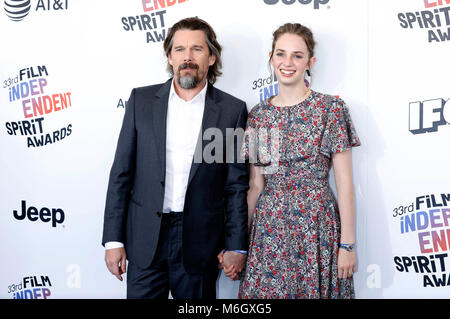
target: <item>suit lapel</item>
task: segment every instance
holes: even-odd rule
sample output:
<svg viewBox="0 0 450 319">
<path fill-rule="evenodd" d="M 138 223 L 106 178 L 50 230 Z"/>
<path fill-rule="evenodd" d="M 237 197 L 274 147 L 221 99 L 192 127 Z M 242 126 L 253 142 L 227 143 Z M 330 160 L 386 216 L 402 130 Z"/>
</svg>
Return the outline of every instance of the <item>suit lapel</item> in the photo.
<svg viewBox="0 0 450 319">
<path fill-rule="evenodd" d="M 219 99 L 217 95 L 214 87 L 208 82 L 208 86 L 205 98 L 205 104 L 202 122 L 202 126 L 200 132 L 196 145 L 195 152 L 188 180 L 187 188 L 195 175 L 198 169 L 203 161 L 203 150 L 206 144 L 202 137 L 206 129 L 214 127 L 218 127 L 217 126 L 221 111 L 219 104 L 218 106 Z M 202 155 L 197 157 L 195 154 Z"/>
<path fill-rule="evenodd" d="M 165 83 L 161 87 L 156 94 L 156 98 L 152 107 L 153 131 L 155 137 L 155 141 L 157 150 L 157 156 L 159 157 L 159 161 L 162 174 L 162 176 L 165 176 L 166 162 L 166 138 L 167 122 L 168 102 L 171 84 L 172 78 Z"/>
</svg>

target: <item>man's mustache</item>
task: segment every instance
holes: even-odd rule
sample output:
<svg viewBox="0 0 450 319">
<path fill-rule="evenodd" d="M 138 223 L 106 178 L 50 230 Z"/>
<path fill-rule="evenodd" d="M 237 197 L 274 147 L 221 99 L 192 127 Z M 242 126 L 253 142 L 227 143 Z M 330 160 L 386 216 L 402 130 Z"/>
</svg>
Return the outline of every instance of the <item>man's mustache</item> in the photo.
<svg viewBox="0 0 450 319">
<path fill-rule="evenodd" d="M 183 70 L 184 69 L 193 69 L 198 70 L 199 68 L 200 67 L 196 64 L 191 62 L 187 62 L 182 64 L 179 66 L 179 71 Z"/>
</svg>

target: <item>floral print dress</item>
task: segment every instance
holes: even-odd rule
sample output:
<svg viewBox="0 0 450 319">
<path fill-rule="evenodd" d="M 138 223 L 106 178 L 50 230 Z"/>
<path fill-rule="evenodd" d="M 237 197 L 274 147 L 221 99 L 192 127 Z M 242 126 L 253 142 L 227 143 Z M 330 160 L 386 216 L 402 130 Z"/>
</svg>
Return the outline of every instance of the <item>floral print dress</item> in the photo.
<svg viewBox="0 0 450 319">
<path fill-rule="evenodd" d="M 296 105 L 284 107 L 275 107 L 268 99 L 255 106 L 249 114 L 244 142 L 241 154 L 252 163 L 263 168 L 265 187 L 258 200 L 250 229 L 250 238 L 247 264 L 239 286 L 239 298 L 354 298 L 353 278 L 345 279 L 338 279 L 337 261 L 340 237 L 340 219 L 336 201 L 328 183 L 328 179 L 332 154 L 345 151 L 360 143 L 344 101 L 336 97 L 312 91 L 310 95 L 302 102 Z"/>
</svg>

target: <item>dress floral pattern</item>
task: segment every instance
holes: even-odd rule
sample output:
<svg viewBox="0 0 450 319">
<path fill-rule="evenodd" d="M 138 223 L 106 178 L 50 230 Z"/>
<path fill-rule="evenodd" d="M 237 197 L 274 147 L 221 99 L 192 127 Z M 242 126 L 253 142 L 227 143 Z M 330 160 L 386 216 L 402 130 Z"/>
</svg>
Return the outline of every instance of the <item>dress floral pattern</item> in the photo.
<svg viewBox="0 0 450 319">
<path fill-rule="evenodd" d="M 353 278 L 345 279 L 338 279 L 337 257 L 340 238 L 340 220 L 336 201 L 328 183 L 329 170 L 331 166 L 331 154 L 342 152 L 360 144 L 348 110 L 343 100 L 329 95 L 311 91 L 310 95 L 302 102 L 296 105 L 284 107 L 275 107 L 268 99 L 255 106 L 249 114 L 244 142 L 241 155 L 257 166 L 263 166 L 265 188 L 259 196 L 250 231 L 250 242 L 246 267 L 239 288 L 239 298 L 354 298 Z"/>
</svg>

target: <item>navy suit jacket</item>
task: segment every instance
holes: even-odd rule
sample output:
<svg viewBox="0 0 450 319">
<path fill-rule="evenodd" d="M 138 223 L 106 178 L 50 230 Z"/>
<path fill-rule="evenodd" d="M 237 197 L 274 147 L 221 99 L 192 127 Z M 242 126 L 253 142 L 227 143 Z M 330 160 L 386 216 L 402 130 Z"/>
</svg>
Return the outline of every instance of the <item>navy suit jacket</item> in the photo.
<svg viewBox="0 0 450 319">
<path fill-rule="evenodd" d="M 159 235 L 163 206 L 166 163 L 166 123 L 169 95 L 172 78 L 165 83 L 133 89 L 127 105 L 110 174 L 105 208 L 102 244 L 111 241 L 119 241 L 124 243 L 128 260 L 143 268 L 150 266 L 155 254 Z M 182 247 L 184 266 L 187 272 L 196 274 L 203 273 L 212 267 L 217 267 L 217 255 L 222 249 L 235 250 L 247 250 L 248 238 L 247 220 L 248 216 L 246 196 L 248 188 L 248 164 L 236 161 L 239 155 L 238 142 L 231 149 L 226 147 L 226 128 L 245 128 L 247 117 L 247 108 L 244 102 L 216 88 L 208 83 L 201 132 L 209 128 L 219 128 L 223 136 L 223 161 L 210 163 L 192 163 L 186 192 L 183 216 L 183 238 Z M 203 148 L 213 141 L 199 139 L 197 146 Z M 232 156 L 233 161 L 226 161 L 226 156 Z"/>
</svg>

